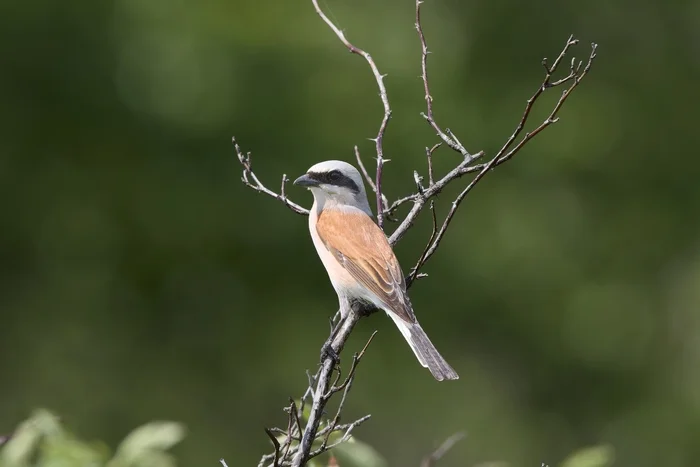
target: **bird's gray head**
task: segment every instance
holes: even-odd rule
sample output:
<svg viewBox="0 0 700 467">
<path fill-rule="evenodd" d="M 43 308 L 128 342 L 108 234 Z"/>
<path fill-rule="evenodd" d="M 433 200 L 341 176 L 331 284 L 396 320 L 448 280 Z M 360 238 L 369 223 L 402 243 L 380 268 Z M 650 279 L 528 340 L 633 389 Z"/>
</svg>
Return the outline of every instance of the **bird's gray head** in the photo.
<svg viewBox="0 0 700 467">
<path fill-rule="evenodd" d="M 359 208 L 371 215 L 362 177 L 358 170 L 350 164 L 342 161 L 331 160 L 318 163 L 309 168 L 307 173 L 296 179 L 293 184 L 307 187 L 313 194 L 318 208 L 322 209 L 327 204 L 333 204 L 339 206 L 351 206 Z"/>
</svg>

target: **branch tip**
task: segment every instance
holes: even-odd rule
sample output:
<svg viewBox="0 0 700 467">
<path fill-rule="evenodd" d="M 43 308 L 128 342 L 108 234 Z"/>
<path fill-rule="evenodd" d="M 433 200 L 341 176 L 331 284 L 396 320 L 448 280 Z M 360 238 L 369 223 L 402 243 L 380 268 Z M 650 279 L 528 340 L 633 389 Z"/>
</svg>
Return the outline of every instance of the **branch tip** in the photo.
<svg viewBox="0 0 700 467">
<path fill-rule="evenodd" d="M 466 437 L 466 432 L 458 432 L 447 438 L 433 453 L 432 453 L 423 460 L 421 467 L 431 467 L 439 460 L 460 441 Z"/>
</svg>

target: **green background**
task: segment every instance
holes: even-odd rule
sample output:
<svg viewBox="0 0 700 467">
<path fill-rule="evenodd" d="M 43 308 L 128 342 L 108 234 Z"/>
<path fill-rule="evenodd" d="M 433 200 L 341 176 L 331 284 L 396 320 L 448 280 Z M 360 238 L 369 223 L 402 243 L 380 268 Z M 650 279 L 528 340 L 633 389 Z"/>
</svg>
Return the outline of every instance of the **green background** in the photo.
<svg viewBox="0 0 700 467">
<path fill-rule="evenodd" d="M 337 300 L 308 237 L 306 219 L 243 186 L 230 136 L 252 153 L 257 175 L 275 190 L 283 173 L 293 178 L 324 158 L 353 160 L 352 146 L 358 144 L 369 165 L 382 111 L 374 80 L 364 60 L 347 52 L 305 1 L 144 0 L 3 2 L 0 7 L 0 431 L 9 431 L 37 406 L 49 407 L 82 436 L 115 443 L 134 427 L 152 419 L 175 419 L 188 425 L 188 438 L 174 450 L 185 466 L 213 466 L 224 456 L 231 466 L 254 464 L 270 445 L 262 427 L 287 424 L 282 407 L 305 389 L 305 368 L 314 369 Z M 436 118 L 456 133 L 468 149 L 493 154 L 513 131 L 525 102 L 542 80 L 541 57 L 554 58 L 571 32 L 582 40 L 573 53 L 586 58 L 591 40 L 601 45 L 595 67 L 561 112 L 561 121 L 484 180 L 466 200 L 442 245 L 411 292 L 418 318 L 444 356 L 462 376 L 457 383 L 437 383 L 419 366 L 391 321 L 378 314 L 360 323 L 348 346 L 358 350 L 373 330 L 380 330 L 361 367 L 345 416 L 374 415 L 357 433 L 395 466 L 414 465 L 448 435 L 463 429 L 469 434 L 439 465 L 462 466 L 498 460 L 522 467 L 557 462 L 573 450 L 602 442 L 614 445 L 618 466 L 700 466 L 700 162 L 697 105 L 700 100 L 700 3 L 689 1 L 622 0 L 577 2 L 428 0 L 423 9 Z M 413 169 L 425 174 L 424 147 L 439 141 L 419 114 L 424 109 L 413 1 L 328 0 L 320 2 L 353 42 L 370 51 L 384 74 L 394 115 L 385 138 L 386 192 L 391 199 L 411 193 Z M 425 213 L 395 251 L 406 269 L 416 260 L 431 229 Z M 459 155 L 443 148 L 436 153 L 436 168 L 441 174 L 459 162 Z M 439 197 L 438 214 L 444 216 L 463 179 Z M 531 123 L 540 123 L 558 95 L 555 90 L 542 101 Z M 290 185 L 291 199 L 310 206 L 310 194 Z"/>
</svg>

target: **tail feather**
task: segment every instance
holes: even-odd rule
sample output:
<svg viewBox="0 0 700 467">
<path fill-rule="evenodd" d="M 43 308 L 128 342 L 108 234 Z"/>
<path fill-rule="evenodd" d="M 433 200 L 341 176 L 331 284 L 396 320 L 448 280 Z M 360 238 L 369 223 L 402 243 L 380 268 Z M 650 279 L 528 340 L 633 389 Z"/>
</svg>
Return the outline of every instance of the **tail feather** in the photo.
<svg viewBox="0 0 700 467">
<path fill-rule="evenodd" d="M 401 318 L 391 313 L 386 313 L 392 318 L 413 351 L 422 366 L 428 368 L 436 380 L 441 381 L 446 379 L 451 380 L 459 379 L 458 375 L 454 370 L 444 359 L 437 350 L 421 327 L 417 322 L 414 324 L 408 323 Z"/>
</svg>

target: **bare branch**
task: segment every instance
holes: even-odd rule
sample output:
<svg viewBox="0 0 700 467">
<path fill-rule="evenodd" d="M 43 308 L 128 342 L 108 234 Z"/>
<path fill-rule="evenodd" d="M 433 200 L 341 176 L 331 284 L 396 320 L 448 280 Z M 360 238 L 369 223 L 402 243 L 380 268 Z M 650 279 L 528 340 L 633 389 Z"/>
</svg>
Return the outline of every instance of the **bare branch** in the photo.
<svg viewBox="0 0 700 467">
<path fill-rule="evenodd" d="M 354 150 L 358 166 L 366 181 L 369 185 L 372 190 L 376 193 L 376 186 L 374 181 L 368 172 L 361 158 L 359 150 L 357 145 L 355 145 Z"/>
<path fill-rule="evenodd" d="M 369 53 L 355 46 L 348 41 L 343 33 L 326 15 L 318 5 L 318 0 L 312 0 L 316 12 L 335 34 L 350 52 L 362 56 L 368 63 L 376 80 L 384 110 L 384 114 L 377 135 L 373 140 L 375 142 L 377 157 L 377 165 L 374 190 L 376 194 L 377 218 L 377 222 L 380 228 L 383 228 L 383 221 L 384 205 L 382 195 L 382 171 L 384 163 L 390 160 L 383 158 L 383 137 L 392 114 L 385 86 L 383 80 L 385 76 L 380 73 L 377 66 Z"/>
<path fill-rule="evenodd" d="M 335 447 L 349 440 L 352 432 L 356 427 L 363 423 L 371 417 L 371 415 L 365 415 L 365 416 L 349 424 L 345 425 L 340 425 L 336 427 L 337 431 L 345 431 L 342 437 L 334 443 L 330 444 L 323 449 L 319 448 L 309 453 L 308 460 L 330 450 Z M 293 467 L 298 464 L 292 464 Z"/>
<path fill-rule="evenodd" d="M 275 449 L 273 453 L 264 455 L 259 462 L 259 467 L 272 466 L 301 466 L 311 458 L 329 450 L 348 439 L 353 429 L 368 419 L 369 414 L 349 424 L 339 424 L 340 419 L 359 364 L 376 334 L 376 330 L 370 337 L 360 352 L 354 355 L 347 377 L 339 384 L 341 374 L 332 354 L 339 355 L 350 333 L 362 314 L 352 310 L 346 318 L 333 329 L 327 344 L 331 349 L 321 363 L 321 367 L 314 377 L 308 371 L 309 387 L 305 392 L 298 407 L 295 401 L 290 398 L 290 405 L 284 409 L 289 415 L 287 431 L 277 428 L 265 429 L 269 436 L 276 434 L 286 436 L 281 445 L 276 437 L 273 443 Z M 342 391 L 342 396 L 334 417 L 328 421 L 324 427 L 320 429 L 325 407 L 333 395 Z M 307 422 L 303 426 L 301 418 L 307 398 L 311 405 Z M 339 440 L 330 444 L 330 438 L 333 433 L 343 433 Z M 320 442 L 320 446 L 312 451 L 314 442 Z M 335 381 L 331 384 L 330 382 L 336 369 Z"/>
<path fill-rule="evenodd" d="M 357 367 L 359 363 L 362 359 L 367 349 L 373 340 L 378 331 L 375 330 L 371 335 L 367 342 L 363 348 L 359 353 L 354 355 L 351 367 L 347 377 L 343 383 L 339 387 L 334 384 L 326 395 L 326 397 L 330 397 L 332 394 L 346 389 L 347 386 L 351 383 L 356 371 Z M 341 370 L 338 370 L 339 375 Z"/>
<path fill-rule="evenodd" d="M 419 276 L 419 270 L 436 251 L 459 206 L 466 196 L 474 187 L 490 170 L 512 158 L 526 144 L 550 125 L 558 121 L 557 115 L 566 100 L 590 70 L 592 63 L 596 56 L 597 45 L 593 42 L 587 64 L 583 71 L 579 73 L 581 64 L 575 67 L 575 58 L 571 61 L 570 74 L 563 78 L 553 82 L 552 77 L 571 46 L 579 42 L 571 36 L 568 40 L 552 66 L 548 66 L 545 58 L 542 63 L 546 71 L 544 79 L 538 89 L 527 102 L 524 112 L 516 128 L 498 153 L 486 163 L 472 166 L 459 165 L 451 174 L 458 178 L 467 173 L 478 172 L 475 177 L 453 202 L 450 210 L 437 234 L 430 237 L 425 252 L 419 257 L 418 270 L 414 267 L 409 278 L 412 280 Z M 560 86 L 569 82 L 573 83 L 565 89 L 545 121 L 531 132 L 527 133 L 510 151 L 506 153 L 508 149 L 519 136 L 526 124 L 532 108 L 539 97 L 548 89 Z M 391 238 L 398 241 L 419 214 L 425 202 L 419 198 L 415 198 L 412 210 Z M 429 190 L 422 196 L 429 199 L 433 194 Z"/>
<path fill-rule="evenodd" d="M 278 441 L 270 429 L 265 429 L 265 431 L 272 442 L 272 443 L 274 447 L 274 454 L 273 467 L 279 467 L 280 445 Z"/>
<path fill-rule="evenodd" d="M 292 467 L 300 467 L 313 456 L 311 452 L 312 442 L 316 439 L 321 415 L 328 401 L 334 393 L 344 389 L 344 394 L 340 404 L 343 405 L 355 373 L 356 368 L 364 353 L 377 332 L 374 332 L 361 352 L 353 358 L 353 363 L 347 378 L 339 390 L 335 387 L 329 388 L 331 375 L 334 364 L 333 356 L 327 356 L 324 360 L 313 397 L 313 403 L 300 445 L 292 463 Z M 360 313 L 351 309 L 346 318 L 341 324 L 338 332 L 330 344 L 332 350 L 337 356 L 341 351 L 354 326 L 361 317 Z M 327 445 L 325 441 L 321 446 L 327 450 L 337 444 Z M 348 435 L 355 426 L 351 426 L 341 440 Z M 335 423 L 340 419 L 339 411 L 334 419 Z"/>
<path fill-rule="evenodd" d="M 398 221 L 391 216 L 397 211 L 400 206 L 408 202 L 414 201 L 417 195 L 413 194 L 402 198 L 401 198 L 392 203 L 385 211 L 384 214 L 387 218 L 387 219 L 398 222 Z"/>
<path fill-rule="evenodd" d="M 428 163 L 429 183 L 431 187 L 434 183 L 434 174 L 432 160 L 432 156 L 436 149 L 440 147 L 442 143 L 436 143 L 433 147 L 429 148 L 426 147 L 426 155 Z"/>
<path fill-rule="evenodd" d="M 436 235 L 434 230 L 428 242 L 428 247 L 421 256 L 418 263 L 411 273 L 413 280 L 421 267 L 435 252 L 439 246 L 444 235 L 459 206 L 465 197 L 486 174 L 490 170 L 496 165 L 498 159 L 495 157 L 485 165 L 477 175 L 457 197 L 453 202 L 450 210 L 437 234 Z"/>
<path fill-rule="evenodd" d="M 561 52 L 555 61 L 551 68 L 547 65 L 547 58 L 542 59 L 542 64 L 545 69 L 545 77 L 542 83 L 538 89 L 528 101 L 520 121 L 515 130 L 505 143 L 498 153 L 499 157 L 509 148 L 525 126 L 531 110 L 535 102 L 543 92 L 555 84 L 550 83 L 552 74 L 556 71 L 562 59 L 570 47 L 579 42 L 571 36 L 570 36 Z M 560 80 L 560 84 L 566 81 L 574 75 L 573 66 L 571 73 L 564 80 Z M 593 54 L 595 53 L 595 48 Z"/>
<path fill-rule="evenodd" d="M 406 287 L 409 288 L 415 279 L 427 276 L 425 275 L 420 275 L 418 272 L 426 260 L 429 250 L 433 243 L 438 232 L 437 221 L 434 203 L 434 200 L 430 200 L 430 208 L 432 215 L 432 231 L 426 247 L 415 265 L 406 279 Z"/>
<path fill-rule="evenodd" d="M 466 174 L 479 170 L 469 166 L 469 163 L 483 155 L 483 151 L 473 155 L 468 159 L 464 160 L 439 180 L 425 190 L 422 195 L 418 194 L 411 195 L 405 202 L 409 201 L 413 201 L 413 206 L 407 215 L 397 228 L 389 238 L 389 243 L 393 246 L 404 236 L 408 229 L 412 226 L 428 200 L 438 194 L 450 183 L 454 180 Z"/>
<path fill-rule="evenodd" d="M 433 467 L 437 461 L 441 459 L 453 446 L 466 437 L 466 433 L 462 432 L 457 432 L 448 438 L 430 455 L 425 458 L 421 464 L 421 467 Z"/>
<path fill-rule="evenodd" d="M 421 75 L 424 86 L 425 97 L 427 109 L 427 113 L 421 114 L 435 131 L 440 138 L 453 150 L 458 152 L 466 159 L 470 158 L 471 156 L 458 139 L 452 135 L 449 129 L 445 132 L 441 129 L 435 120 L 433 112 L 433 98 L 430 92 L 427 68 L 427 57 L 429 53 L 421 22 L 421 5 L 425 2 L 422 0 L 416 0 L 415 27 L 418 33 L 421 45 Z"/>
<path fill-rule="evenodd" d="M 243 167 L 242 181 L 247 186 L 258 192 L 263 193 L 281 201 L 290 209 L 297 214 L 308 215 L 310 211 L 289 200 L 286 195 L 284 187 L 287 180 L 285 174 L 282 178 L 281 192 L 278 194 L 270 190 L 263 185 L 252 170 L 251 153 L 243 154 L 234 137 L 232 141 L 239 161 Z"/>
<path fill-rule="evenodd" d="M 597 55 L 597 44 L 591 43 L 591 52 L 583 72 L 577 75 L 573 67 L 571 73 L 565 78 L 553 83 L 551 81 L 551 76 L 555 71 L 560 61 L 559 57 L 552 67 L 550 72 L 547 73 L 542 85 L 528 101 L 526 107 L 525 111 L 518 126 L 513 134 L 497 154 L 498 161 L 497 166 L 513 157 L 523 146 L 548 126 L 558 121 L 557 115 L 565 102 L 584 77 L 588 74 L 593 62 Z M 533 104 L 542 93 L 547 89 L 555 87 L 573 80 L 573 84 L 565 89 L 547 119 L 531 132 L 527 133 L 521 140 L 512 150 L 505 154 L 504 153 L 522 130 L 526 122 Z M 561 58 L 571 45 L 575 44 L 579 41 L 570 38 L 560 56 Z"/>
<path fill-rule="evenodd" d="M 298 440 L 302 432 L 302 428 L 299 416 L 299 412 L 293 399 L 290 398 L 290 406 L 285 409 L 288 413 L 288 425 L 286 433 L 281 430 L 278 431 L 287 436 L 279 451 L 283 453 L 280 459 L 286 459 L 289 453 L 293 440 Z"/>
<path fill-rule="evenodd" d="M 377 187 L 375 182 L 369 174 L 361 158 L 359 150 L 356 144 L 354 147 L 354 151 L 359 168 L 362 174 L 366 181 L 369 185 L 373 192 L 377 193 Z M 382 204 L 382 211 L 386 214 L 388 207 L 388 200 L 386 196 L 381 192 Z"/>
</svg>

